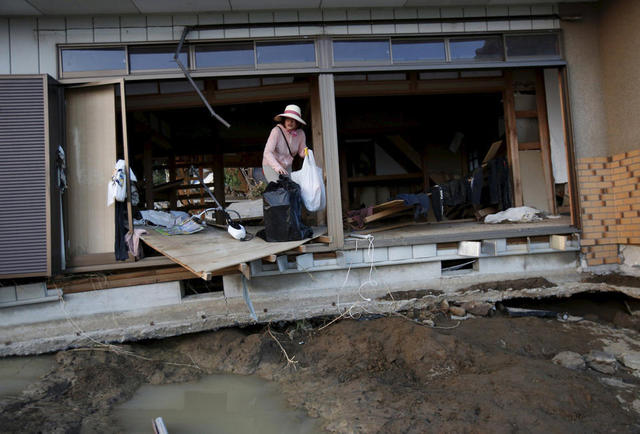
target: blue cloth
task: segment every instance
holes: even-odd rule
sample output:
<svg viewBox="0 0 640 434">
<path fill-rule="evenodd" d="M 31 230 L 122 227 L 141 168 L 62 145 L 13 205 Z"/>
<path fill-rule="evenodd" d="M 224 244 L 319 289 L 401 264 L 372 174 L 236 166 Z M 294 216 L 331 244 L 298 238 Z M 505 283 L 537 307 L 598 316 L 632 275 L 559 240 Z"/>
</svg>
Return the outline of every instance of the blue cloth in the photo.
<svg viewBox="0 0 640 434">
<path fill-rule="evenodd" d="M 426 216 L 429 210 L 430 206 L 430 200 L 428 195 L 424 193 L 418 194 L 398 194 L 395 199 L 402 199 L 407 206 L 416 205 L 414 216 L 413 218 L 417 220 L 420 215 Z"/>
</svg>

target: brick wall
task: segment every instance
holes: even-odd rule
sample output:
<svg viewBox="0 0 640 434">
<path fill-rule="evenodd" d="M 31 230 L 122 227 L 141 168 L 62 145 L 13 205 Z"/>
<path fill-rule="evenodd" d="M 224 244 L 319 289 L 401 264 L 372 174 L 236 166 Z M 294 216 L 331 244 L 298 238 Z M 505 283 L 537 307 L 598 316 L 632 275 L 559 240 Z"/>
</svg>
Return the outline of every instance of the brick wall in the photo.
<svg viewBox="0 0 640 434">
<path fill-rule="evenodd" d="M 582 216 L 582 230 L 581 247 L 589 266 L 619 263 L 618 246 L 622 244 L 640 244 L 640 149 L 607 157 L 584 158 L 578 161 L 578 179 Z"/>
</svg>

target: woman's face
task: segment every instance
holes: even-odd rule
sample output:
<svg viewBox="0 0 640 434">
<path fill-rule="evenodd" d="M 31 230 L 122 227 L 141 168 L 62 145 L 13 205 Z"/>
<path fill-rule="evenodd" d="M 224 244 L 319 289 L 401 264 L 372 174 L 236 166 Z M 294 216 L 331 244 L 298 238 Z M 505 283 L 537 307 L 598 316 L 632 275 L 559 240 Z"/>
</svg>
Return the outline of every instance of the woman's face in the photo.
<svg viewBox="0 0 640 434">
<path fill-rule="evenodd" d="M 289 118 L 285 118 L 284 121 L 284 125 L 287 130 L 293 130 L 297 128 L 297 121 L 293 119 Z"/>
</svg>

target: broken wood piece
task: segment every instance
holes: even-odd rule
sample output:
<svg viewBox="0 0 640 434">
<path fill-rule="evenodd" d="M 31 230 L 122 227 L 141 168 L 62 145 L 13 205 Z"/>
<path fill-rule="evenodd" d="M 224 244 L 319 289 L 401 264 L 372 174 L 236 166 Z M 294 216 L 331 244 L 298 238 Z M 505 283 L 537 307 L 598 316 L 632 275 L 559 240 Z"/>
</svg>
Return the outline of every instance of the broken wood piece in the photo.
<svg viewBox="0 0 640 434">
<path fill-rule="evenodd" d="M 498 140 L 500 141 L 493 142 L 490 147 L 482 162 L 483 165 L 495 157 L 503 142 L 502 140 Z"/>
<path fill-rule="evenodd" d="M 332 242 L 332 238 L 331 236 L 323 235 L 324 236 L 320 236 L 315 240 L 318 242 L 326 244 L 330 244 Z"/>
<path fill-rule="evenodd" d="M 248 264 L 243 262 L 237 265 L 236 268 L 239 272 L 243 274 L 246 279 L 249 280 L 251 279 L 251 275 L 250 268 Z"/>
<path fill-rule="evenodd" d="M 566 250 L 568 237 L 565 235 L 551 235 L 549 241 L 550 246 L 552 249 L 559 250 Z"/>
<path fill-rule="evenodd" d="M 277 255 L 273 254 L 266 256 L 261 259 L 263 260 L 270 263 L 275 263 L 277 258 Z"/>
</svg>

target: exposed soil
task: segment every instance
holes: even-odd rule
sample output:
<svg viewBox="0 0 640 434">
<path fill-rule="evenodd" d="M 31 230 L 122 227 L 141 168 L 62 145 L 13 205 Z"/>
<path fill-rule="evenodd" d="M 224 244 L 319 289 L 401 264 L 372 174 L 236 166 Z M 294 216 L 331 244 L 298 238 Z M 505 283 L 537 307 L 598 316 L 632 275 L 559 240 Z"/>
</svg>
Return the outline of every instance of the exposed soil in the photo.
<svg viewBox="0 0 640 434">
<path fill-rule="evenodd" d="M 602 275 L 592 274 L 584 278 L 582 282 L 595 283 L 606 283 L 611 285 L 632 287 L 639 288 L 640 286 L 640 277 L 613 273 L 614 274 L 606 274 Z"/>
<path fill-rule="evenodd" d="M 113 406 L 129 399 L 140 385 L 182 382 L 195 379 L 207 373 L 254 374 L 276 382 L 290 403 L 317 418 L 327 431 L 380 433 L 549 431 L 556 432 L 639 432 L 640 380 L 620 364 L 615 374 L 607 375 L 588 369 L 575 371 L 552 363 L 551 358 L 559 352 L 568 350 L 583 354 L 615 344 L 631 350 L 640 350 L 640 337 L 635 331 L 617 329 L 610 324 L 588 321 L 564 323 L 554 319 L 493 317 L 472 319 L 459 323 L 436 314 L 436 329 L 399 316 L 356 320 L 344 318 L 319 331 L 323 320 L 273 325 L 271 330 L 297 365 L 287 365 L 283 352 L 265 328 L 231 329 L 136 344 L 64 351 L 57 354 L 58 367 L 24 392 L 20 398 L 0 402 L 0 425 L 2 432 L 123 432 L 110 415 Z"/>
<path fill-rule="evenodd" d="M 460 290 L 459 292 L 464 293 L 471 291 L 477 291 L 486 292 L 489 290 L 503 291 L 516 290 L 521 290 L 535 288 L 550 288 L 556 286 L 556 285 L 543 278 L 537 277 L 539 278 L 532 278 L 489 282 L 473 285 Z"/>
</svg>

